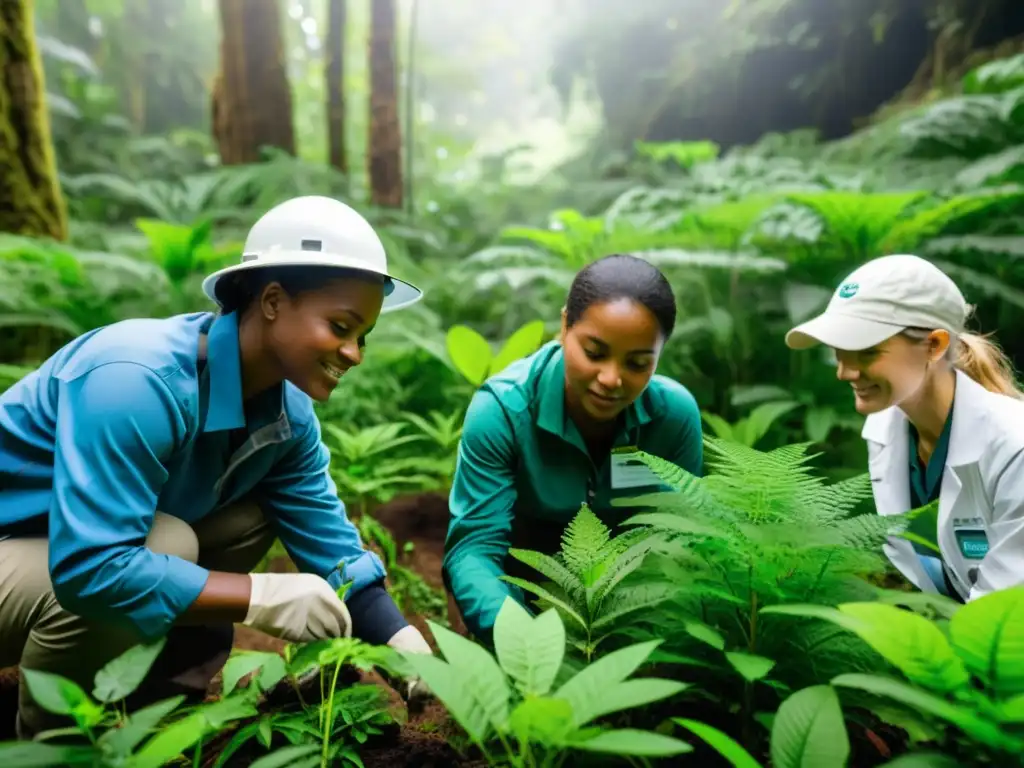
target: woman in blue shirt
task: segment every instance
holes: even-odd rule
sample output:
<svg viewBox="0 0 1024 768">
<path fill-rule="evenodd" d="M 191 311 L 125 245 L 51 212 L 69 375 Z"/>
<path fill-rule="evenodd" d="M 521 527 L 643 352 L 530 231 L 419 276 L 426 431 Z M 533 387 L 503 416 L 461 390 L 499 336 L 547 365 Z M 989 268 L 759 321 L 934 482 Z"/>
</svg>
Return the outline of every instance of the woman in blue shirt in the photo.
<svg viewBox="0 0 1024 768">
<path fill-rule="evenodd" d="M 561 338 L 487 380 L 473 397 L 465 419 L 450 499 L 451 520 L 446 543 L 443 575 L 470 633 L 489 643 L 495 617 L 506 595 L 523 602 L 522 591 L 499 579 L 506 574 L 536 580 L 538 575 L 507 555 L 510 547 L 557 552 L 562 533 L 585 501 L 607 525 L 616 525 L 629 510 L 612 506 L 613 499 L 637 495 L 659 483 L 643 464 L 629 461 L 637 449 L 664 458 L 698 476 L 703 470 L 701 415 L 692 394 L 680 383 L 653 373 L 677 319 L 672 287 L 658 269 L 640 258 L 614 254 L 588 265 L 575 276 L 563 311 Z"/>
<path fill-rule="evenodd" d="M 163 319 L 133 319 L 86 333 L 59 350 L 38 369 L 0 396 L 0 663 L 65 675 L 90 690 L 95 670 L 134 644 L 167 636 L 168 642 L 150 675 L 148 699 L 182 688 L 200 693 L 230 652 L 233 623 L 241 623 L 294 643 L 351 635 L 404 650 L 431 652 L 420 633 L 407 623 L 383 587 L 385 572 L 379 557 L 364 548 L 336 493 L 312 400 L 326 401 L 346 371 L 361 362 L 365 340 L 381 313 L 418 301 L 420 290 L 389 275 L 383 245 L 369 224 L 351 208 L 325 197 L 304 197 L 287 201 L 265 214 L 249 232 L 241 262 L 207 277 L 203 291 L 222 306 L 220 314 L 194 313 Z M 302 573 L 249 574 L 278 536 Z M 21 685 L 18 732 L 24 738 L 49 725 L 49 716 L 32 702 Z M 344 601 L 335 591 L 350 584 Z"/>
</svg>

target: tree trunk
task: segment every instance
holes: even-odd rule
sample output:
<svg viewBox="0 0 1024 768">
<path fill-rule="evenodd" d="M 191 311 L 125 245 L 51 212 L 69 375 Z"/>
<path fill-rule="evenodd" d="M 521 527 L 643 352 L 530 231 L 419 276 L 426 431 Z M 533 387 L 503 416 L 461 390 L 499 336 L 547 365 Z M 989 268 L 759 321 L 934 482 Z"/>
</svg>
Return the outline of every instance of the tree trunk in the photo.
<svg viewBox="0 0 1024 768">
<path fill-rule="evenodd" d="M 218 145 L 222 163 L 228 165 L 259 162 L 261 147 L 270 146 L 295 155 L 295 141 L 292 114 L 292 98 L 287 73 L 280 12 L 278 0 L 219 0 L 222 35 L 220 71 L 214 87 L 213 100 L 213 134 Z"/>
<path fill-rule="evenodd" d="M 370 77 L 370 132 L 368 146 L 371 198 L 374 205 L 401 208 L 403 200 L 403 191 L 401 155 L 401 131 L 399 121 L 395 58 L 395 39 L 396 15 L 395 0 L 373 0 L 372 7 L 369 55 Z"/>
<path fill-rule="evenodd" d="M 347 164 L 345 134 L 344 61 L 345 52 L 346 20 L 346 0 L 329 0 L 326 45 L 327 64 L 326 70 L 327 110 L 327 127 L 330 164 L 343 173 L 347 173 Z"/>
<path fill-rule="evenodd" d="M 32 0 L 0 0 L 0 170 L 0 231 L 32 236 L 47 236 L 60 240 L 67 239 L 67 212 L 58 179 L 52 144 L 48 112 L 45 105 L 45 87 L 41 60 L 35 41 Z"/>
</svg>

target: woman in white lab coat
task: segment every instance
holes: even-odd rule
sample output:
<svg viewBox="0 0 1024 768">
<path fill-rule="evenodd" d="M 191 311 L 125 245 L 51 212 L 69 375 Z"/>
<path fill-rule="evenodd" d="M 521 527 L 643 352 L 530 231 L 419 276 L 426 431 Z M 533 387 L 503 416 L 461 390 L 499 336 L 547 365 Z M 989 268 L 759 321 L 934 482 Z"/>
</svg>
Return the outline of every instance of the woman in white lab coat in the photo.
<svg viewBox="0 0 1024 768">
<path fill-rule="evenodd" d="M 971 308 L 953 281 L 932 263 L 913 255 L 891 255 L 869 261 L 842 281 L 823 313 L 791 330 L 786 337 L 787 346 L 802 350 L 822 343 L 835 351 L 838 378 L 852 386 L 855 409 L 867 417 L 862 432 L 868 447 L 870 475 L 878 514 L 898 515 L 938 500 L 937 516 L 918 515 L 911 527 L 915 538 L 892 537 L 883 549 L 892 562 L 919 590 L 942 593 L 962 602 L 1024 582 L 1024 400 L 1007 359 L 993 342 L 964 330 Z"/>
</svg>

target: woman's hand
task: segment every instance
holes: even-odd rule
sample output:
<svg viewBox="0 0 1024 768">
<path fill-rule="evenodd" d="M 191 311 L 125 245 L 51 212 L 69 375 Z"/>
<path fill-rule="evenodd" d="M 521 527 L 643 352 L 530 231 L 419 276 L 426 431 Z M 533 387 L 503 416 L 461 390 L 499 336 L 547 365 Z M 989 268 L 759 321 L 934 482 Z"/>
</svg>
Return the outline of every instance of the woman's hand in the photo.
<svg viewBox="0 0 1024 768">
<path fill-rule="evenodd" d="M 347 606 L 325 579 L 313 574 L 295 573 L 254 573 L 249 575 L 252 584 L 248 610 L 242 624 L 294 643 L 306 643 L 318 640 L 352 636 L 352 623 Z"/>
</svg>

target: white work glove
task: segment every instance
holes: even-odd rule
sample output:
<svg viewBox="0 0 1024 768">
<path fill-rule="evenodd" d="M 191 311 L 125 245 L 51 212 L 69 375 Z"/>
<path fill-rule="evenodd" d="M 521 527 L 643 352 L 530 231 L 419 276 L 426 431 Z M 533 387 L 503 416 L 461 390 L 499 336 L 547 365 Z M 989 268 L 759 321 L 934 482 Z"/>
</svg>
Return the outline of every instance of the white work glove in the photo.
<svg viewBox="0 0 1024 768">
<path fill-rule="evenodd" d="M 273 636 L 295 643 L 306 643 L 318 640 L 351 636 L 352 624 L 347 606 L 325 579 L 313 574 L 299 573 L 251 573 L 252 584 L 249 608 L 243 624 Z"/>
<path fill-rule="evenodd" d="M 433 651 L 421 633 L 413 625 L 408 625 L 397 632 L 388 640 L 387 645 L 400 652 L 421 653 L 432 655 Z M 396 688 L 400 694 L 410 707 L 420 705 L 433 695 L 430 689 L 419 677 L 411 677 L 400 682 L 400 688 Z"/>
</svg>

